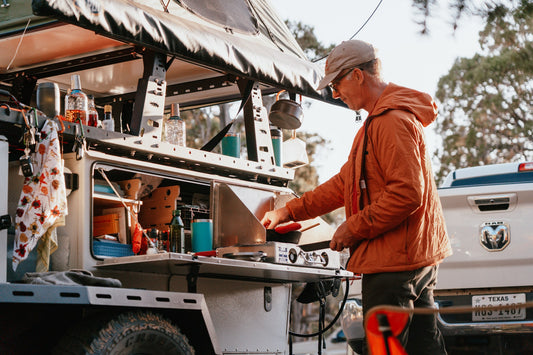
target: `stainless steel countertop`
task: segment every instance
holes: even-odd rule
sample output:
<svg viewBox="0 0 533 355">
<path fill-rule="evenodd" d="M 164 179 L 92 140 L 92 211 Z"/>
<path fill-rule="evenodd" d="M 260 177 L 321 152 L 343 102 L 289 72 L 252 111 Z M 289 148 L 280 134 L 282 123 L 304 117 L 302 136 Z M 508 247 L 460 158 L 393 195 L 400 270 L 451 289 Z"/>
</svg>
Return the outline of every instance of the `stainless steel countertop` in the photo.
<svg viewBox="0 0 533 355">
<path fill-rule="evenodd" d="M 187 254 L 171 253 L 161 253 L 159 254 L 111 258 L 104 259 L 98 263 L 97 268 L 108 271 L 115 270 L 148 273 L 179 275 L 186 275 L 190 273 L 193 267 L 198 267 L 198 277 L 210 277 L 270 282 L 311 282 L 326 279 L 352 277 L 354 273 L 340 269 L 329 269 L 314 267 L 284 265 L 261 262 L 202 256 L 195 256 Z"/>
</svg>

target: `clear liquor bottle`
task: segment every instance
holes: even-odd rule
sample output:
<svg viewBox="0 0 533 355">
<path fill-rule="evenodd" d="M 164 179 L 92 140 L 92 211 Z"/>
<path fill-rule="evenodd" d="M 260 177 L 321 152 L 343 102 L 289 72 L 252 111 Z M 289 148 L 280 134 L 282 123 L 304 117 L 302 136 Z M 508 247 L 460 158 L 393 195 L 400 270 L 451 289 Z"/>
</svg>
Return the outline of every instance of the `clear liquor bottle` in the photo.
<svg viewBox="0 0 533 355">
<path fill-rule="evenodd" d="M 165 141 L 176 145 L 186 147 L 186 129 L 184 120 L 180 117 L 179 104 L 175 103 L 171 105 L 171 113 L 170 117 L 166 120 L 165 125 Z"/>
</svg>

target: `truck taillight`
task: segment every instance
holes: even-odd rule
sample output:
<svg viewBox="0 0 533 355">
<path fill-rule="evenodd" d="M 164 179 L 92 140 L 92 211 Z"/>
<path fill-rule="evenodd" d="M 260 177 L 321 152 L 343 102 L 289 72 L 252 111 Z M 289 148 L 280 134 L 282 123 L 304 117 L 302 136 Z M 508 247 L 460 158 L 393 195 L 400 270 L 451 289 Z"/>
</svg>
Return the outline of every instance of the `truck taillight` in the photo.
<svg viewBox="0 0 533 355">
<path fill-rule="evenodd" d="M 533 171 L 533 162 L 524 162 L 526 163 L 521 163 L 518 168 L 519 173 L 520 172 Z"/>
</svg>

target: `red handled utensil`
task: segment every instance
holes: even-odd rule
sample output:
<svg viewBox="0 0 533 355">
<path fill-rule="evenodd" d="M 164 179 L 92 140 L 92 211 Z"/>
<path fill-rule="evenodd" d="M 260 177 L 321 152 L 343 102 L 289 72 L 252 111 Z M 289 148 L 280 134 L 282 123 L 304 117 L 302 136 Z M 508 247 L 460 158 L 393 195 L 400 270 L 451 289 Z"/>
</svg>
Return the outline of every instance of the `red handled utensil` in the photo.
<svg viewBox="0 0 533 355">
<path fill-rule="evenodd" d="M 295 231 L 301 228 L 302 227 L 301 224 L 297 222 L 293 222 L 288 224 L 275 227 L 274 231 L 280 234 L 285 234 L 292 231 Z"/>
</svg>

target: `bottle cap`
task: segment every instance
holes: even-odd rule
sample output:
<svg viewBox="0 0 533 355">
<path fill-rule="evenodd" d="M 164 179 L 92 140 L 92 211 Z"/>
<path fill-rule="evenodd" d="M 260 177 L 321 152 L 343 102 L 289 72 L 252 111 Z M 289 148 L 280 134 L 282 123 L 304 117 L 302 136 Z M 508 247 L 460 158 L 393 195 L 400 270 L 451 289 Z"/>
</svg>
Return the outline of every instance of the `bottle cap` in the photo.
<svg viewBox="0 0 533 355">
<path fill-rule="evenodd" d="M 71 75 L 71 89 L 74 90 L 81 90 L 81 80 L 79 75 L 78 74 L 75 74 Z"/>
<path fill-rule="evenodd" d="M 112 106 L 110 105 L 105 105 L 104 108 L 104 112 L 109 113 L 107 112 L 112 112 Z"/>
<path fill-rule="evenodd" d="M 180 115 L 180 111 L 179 104 L 177 103 L 173 103 L 171 106 L 171 116 L 178 116 Z"/>
</svg>

